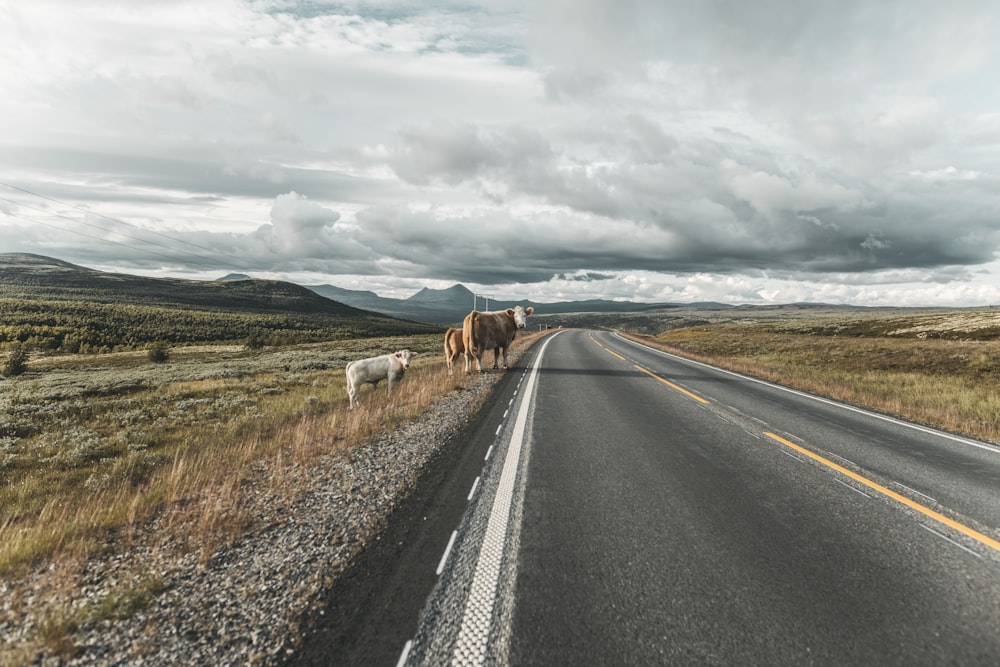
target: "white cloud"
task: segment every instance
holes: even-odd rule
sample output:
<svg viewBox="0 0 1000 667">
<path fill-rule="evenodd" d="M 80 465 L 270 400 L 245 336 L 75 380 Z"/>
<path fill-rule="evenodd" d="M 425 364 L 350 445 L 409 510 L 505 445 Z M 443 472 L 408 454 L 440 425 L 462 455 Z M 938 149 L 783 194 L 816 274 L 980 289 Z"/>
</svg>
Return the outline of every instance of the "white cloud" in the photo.
<svg viewBox="0 0 1000 667">
<path fill-rule="evenodd" d="M 220 263 L 243 257 L 249 271 L 363 280 L 397 290 L 457 281 L 494 290 L 649 300 L 802 300 L 871 303 L 995 299 L 999 190 L 1000 10 L 987 3 L 847 0 L 834 6 L 778 0 L 750 4 L 591 0 L 532 3 L 502 0 L 460 5 L 393 2 L 295 3 L 282 0 L 147 2 L 80 0 L 71 12 L 54 0 L 0 6 L 0 59 L 7 93 L 0 98 L 0 181 L 58 200 L 60 204 L 0 185 L 0 238 L 8 247 L 155 271 L 201 271 L 205 260 L 168 247 L 169 260 L 146 253 L 150 246 L 119 235 L 120 246 L 99 242 L 108 235 L 78 225 L 78 206 L 220 252 Z M 70 220 L 51 217 L 61 207 Z"/>
</svg>

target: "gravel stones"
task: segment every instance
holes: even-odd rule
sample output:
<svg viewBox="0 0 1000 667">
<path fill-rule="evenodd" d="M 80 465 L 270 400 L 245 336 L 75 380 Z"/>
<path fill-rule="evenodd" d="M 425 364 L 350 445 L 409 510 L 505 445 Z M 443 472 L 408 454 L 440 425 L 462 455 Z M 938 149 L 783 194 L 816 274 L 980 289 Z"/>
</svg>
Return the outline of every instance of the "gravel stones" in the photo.
<svg viewBox="0 0 1000 667">
<path fill-rule="evenodd" d="M 369 541 L 376 539 L 394 507 L 412 491 L 424 466 L 480 407 L 501 373 L 470 375 L 464 389 L 441 396 L 420 419 L 382 434 L 347 455 L 327 455 L 296 471 L 297 493 L 289 494 L 267 484 L 267 466 L 261 467 L 259 480 L 254 480 L 249 511 L 255 516 L 258 527 L 201 563 L 196 553 L 182 553 L 168 544 L 154 549 L 141 536 L 128 547 L 115 546 L 61 580 L 60 590 L 49 590 L 50 572 L 39 572 L 21 581 L 0 583 L 0 664 L 71 665 L 272 665 L 293 655 L 300 635 L 298 621 L 318 604 L 323 594 Z M 38 652 L 27 653 L 23 647 L 53 624 L 62 622 L 72 629 L 72 647 L 47 645 Z M 65 619 L 44 618 L 38 610 L 52 606 L 37 603 L 55 595 L 67 602 Z"/>
</svg>

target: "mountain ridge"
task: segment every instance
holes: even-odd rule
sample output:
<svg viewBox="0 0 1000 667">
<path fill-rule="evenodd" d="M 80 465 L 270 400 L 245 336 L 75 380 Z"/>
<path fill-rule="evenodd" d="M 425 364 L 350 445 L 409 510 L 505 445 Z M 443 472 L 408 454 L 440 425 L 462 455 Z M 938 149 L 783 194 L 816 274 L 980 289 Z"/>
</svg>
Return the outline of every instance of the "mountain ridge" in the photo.
<svg viewBox="0 0 1000 667">
<path fill-rule="evenodd" d="M 257 280 L 202 281 L 174 278 L 154 278 L 102 271 L 76 265 L 53 258 L 25 253 L 0 253 L 0 297 L 27 298 L 56 301 L 81 299 L 96 303 L 134 303 L 138 305 L 208 309 L 227 309 L 260 312 L 317 314 L 359 317 L 382 316 L 322 296 L 303 286 L 281 281 Z"/>
<path fill-rule="evenodd" d="M 268 312 L 293 312 L 335 314 L 353 317 L 378 316 L 436 325 L 459 325 L 472 308 L 487 309 L 485 300 L 460 283 L 441 289 L 423 287 L 408 298 L 383 297 L 370 290 L 352 290 L 328 284 L 304 285 L 282 281 L 255 279 L 243 274 L 228 274 L 219 279 L 206 281 L 172 278 L 154 278 L 100 271 L 49 257 L 26 253 L 0 253 L 0 297 L 23 294 L 35 298 L 63 300 L 77 298 L 101 302 L 136 302 L 144 304 L 201 308 L 232 308 Z M 708 302 L 698 304 L 648 303 L 594 299 L 575 301 L 546 302 L 489 299 L 489 310 L 501 310 L 519 305 L 535 308 L 535 316 L 542 317 L 581 312 L 628 313 L 688 307 L 733 307 L 728 304 Z"/>
</svg>

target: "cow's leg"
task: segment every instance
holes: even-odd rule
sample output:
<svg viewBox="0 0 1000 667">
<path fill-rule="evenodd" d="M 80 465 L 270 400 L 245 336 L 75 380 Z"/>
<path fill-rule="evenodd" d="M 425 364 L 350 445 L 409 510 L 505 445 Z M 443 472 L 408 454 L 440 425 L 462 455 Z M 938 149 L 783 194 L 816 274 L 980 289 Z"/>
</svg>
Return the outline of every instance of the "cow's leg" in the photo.
<svg viewBox="0 0 1000 667">
<path fill-rule="evenodd" d="M 509 369 L 508 362 L 507 351 L 507 347 L 503 346 L 505 347 L 501 347 L 503 360 L 502 365 L 502 369 Z"/>
<path fill-rule="evenodd" d="M 350 409 L 353 409 L 357 405 L 358 399 L 358 385 L 351 383 L 348 384 L 349 401 Z"/>
<path fill-rule="evenodd" d="M 471 371 L 471 362 L 472 356 L 470 352 L 467 348 L 464 354 L 465 360 L 465 373 L 468 375 Z"/>
</svg>

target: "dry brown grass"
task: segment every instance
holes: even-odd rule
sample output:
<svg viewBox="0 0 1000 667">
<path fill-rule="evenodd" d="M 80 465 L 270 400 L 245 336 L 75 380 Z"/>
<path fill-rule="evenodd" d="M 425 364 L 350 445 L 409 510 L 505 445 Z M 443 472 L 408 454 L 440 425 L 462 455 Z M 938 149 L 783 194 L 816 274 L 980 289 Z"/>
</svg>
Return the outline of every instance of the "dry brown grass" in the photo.
<svg viewBox="0 0 1000 667">
<path fill-rule="evenodd" d="M 73 655 L 72 633 L 83 621 L 130 613 L 144 605 L 157 589 L 155 574 L 136 572 L 138 583 L 105 596 L 99 607 L 78 608 L 70 585 L 92 555 L 141 545 L 148 549 L 195 554 L 202 563 L 262 521 L 254 503 L 261 488 L 291 504 L 299 487 L 296 480 L 324 456 L 344 456 L 382 431 L 418 418 L 438 397 L 466 386 L 465 373 L 447 376 L 441 348 L 443 333 L 439 335 L 299 346 L 265 353 L 215 348 L 171 351 L 171 362 L 152 369 L 143 356 L 131 353 L 83 359 L 43 359 L 32 361 L 30 375 L 0 385 L 0 397 L 8 408 L 0 435 L 0 583 L 31 576 L 35 589 L 45 591 L 45 609 L 34 608 L 33 644 L 0 654 L 0 664 L 32 655 L 40 643 L 55 655 Z M 404 347 L 420 352 L 404 379 L 387 397 L 384 385 L 362 388 L 360 408 L 349 410 L 343 368 L 345 361 Z M 29 601 L 19 602 L 16 585 L 5 614 L 0 607 L 0 622 L 17 622 Z M 519 338 L 519 346 L 529 346 L 538 335 Z"/>
<path fill-rule="evenodd" d="M 984 329 L 996 329 L 999 314 L 961 313 L 948 318 L 939 313 L 919 323 L 912 318 L 829 318 L 819 322 L 813 321 L 725 324 L 677 329 L 641 340 L 658 347 L 750 375 L 932 426 L 995 442 L 1000 439 L 1000 341 L 993 339 L 982 340 Z"/>
</svg>

